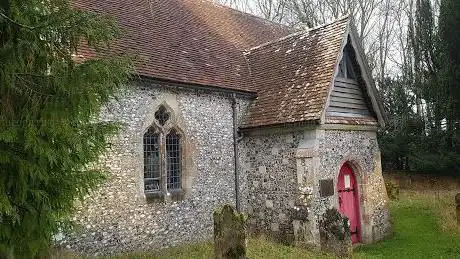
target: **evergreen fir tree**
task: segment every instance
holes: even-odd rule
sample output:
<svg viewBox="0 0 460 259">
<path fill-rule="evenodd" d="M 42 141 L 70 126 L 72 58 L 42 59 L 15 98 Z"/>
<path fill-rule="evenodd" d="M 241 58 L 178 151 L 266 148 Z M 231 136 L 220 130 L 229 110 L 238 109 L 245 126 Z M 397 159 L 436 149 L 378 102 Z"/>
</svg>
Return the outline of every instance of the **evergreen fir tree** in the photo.
<svg viewBox="0 0 460 259">
<path fill-rule="evenodd" d="M 102 58 L 76 62 L 74 54 L 81 43 L 99 51 L 108 49 L 108 43 L 119 34 L 114 22 L 108 18 L 73 8 L 68 0 L 5 0 L 0 2 L 0 129 L 0 256 L 26 258 L 31 258 L 45 251 L 49 247 L 53 234 L 66 226 L 66 218 L 72 211 L 74 200 L 86 196 L 103 178 L 103 172 L 89 165 L 95 162 L 105 150 L 108 136 L 116 132 L 117 125 L 97 121 L 101 107 L 113 98 L 130 75 L 130 63 L 127 58 L 106 55 Z"/>
<path fill-rule="evenodd" d="M 390 119 L 386 127 L 380 131 L 379 137 L 384 169 L 394 169 L 424 173 L 460 176 L 460 51 L 457 43 L 460 38 L 460 0 L 441 0 L 441 10 L 437 25 L 431 1 L 427 0 L 416 0 L 415 5 L 415 14 L 410 18 L 408 31 L 410 58 L 408 64 L 404 66 L 402 80 L 387 80 L 381 84 L 384 88 L 383 97 Z"/>
<path fill-rule="evenodd" d="M 440 74 L 440 83 L 443 88 L 443 93 L 445 93 L 446 115 L 448 131 L 456 135 L 457 141 L 460 145 L 460 136 L 458 136 L 460 129 L 460 50 L 459 46 L 460 34 L 460 1 L 456 0 L 442 0 L 439 19 L 439 32 L 441 56 L 440 59 L 443 64 Z"/>
</svg>

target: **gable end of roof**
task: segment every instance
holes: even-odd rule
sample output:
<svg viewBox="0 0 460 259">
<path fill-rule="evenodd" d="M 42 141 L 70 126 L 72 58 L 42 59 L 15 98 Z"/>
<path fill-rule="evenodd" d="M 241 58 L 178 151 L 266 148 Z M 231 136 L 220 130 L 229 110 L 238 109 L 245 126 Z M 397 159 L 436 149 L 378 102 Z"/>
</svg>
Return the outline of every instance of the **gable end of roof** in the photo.
<svg viewBox="0 0 460 259">
<path fill-rule="evenodd" d="M 321 119 L 331 85 L 343 41 L 349 26 L 349 17 L 344 17 L 331 23 L 312 29 L 291 34 L 276 40 L 259 45 L 248 50 L 245 53 L 251 68 L 251 77 L 257 90 L 258 96 L 250 107 L 248 119 L 243 123 L 242 128 L 258 127 L 277 124 L 296 123 L 304 121 L 317 121 Z"/>
<path fill-rule="evenodd" d="M 357 62 L 359 66 L 361 72 L 361 76 L 363 80 L 367 96 L 369 97 L 372 108 L 376 115 L 379 126 L 383 127 L 385 124 L 385 117 L 382 103 L 380 98 L 372 76 L 370 72 L 370 68 L 365 57 L 364 51 L 362 47 L 361 42 L 352 21 L 350 21 L 349 26 L 344 36 L 344 40 L 342 44 L 335 70 L 333 80 L 332 78 L 331 87 L 327 99 L 326 104 L 321 117 L 321 124 L 327 123 L 329 120 L 326 119 L 326 108 L 329 106 L 330 98 L 334 83 L 335 79 L 337 76 L 339 63 L 343 56 L 344 49 L 348 42 L 348 38 L 350 38 L 350 42 L 355 54 Z"/>
</svg>

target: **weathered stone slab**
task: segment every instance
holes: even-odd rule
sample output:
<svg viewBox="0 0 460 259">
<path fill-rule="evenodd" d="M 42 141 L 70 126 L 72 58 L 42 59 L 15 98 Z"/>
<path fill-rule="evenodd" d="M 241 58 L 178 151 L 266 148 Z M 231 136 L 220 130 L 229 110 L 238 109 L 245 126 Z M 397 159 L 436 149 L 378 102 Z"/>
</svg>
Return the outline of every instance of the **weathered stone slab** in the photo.
<svg viewBox="0 0 460 259">
<path fill-rule="evenodd" d="M 214 221 L 214 243 L 215 259 L 234 259 L 246 258 L 246 250 L 247 246 L 246 233 L 246 215 L 237 212 L 229 205 L 225 205 L 222 209 L 216 210 L 213 215 Z"/>
<path fill-rule="evenodd" d="M 350 257 L 352 253 L 352 245 L 351 236 L 348 225 L 348 219 L 342 217 L 338 211 L 334 208 L 335 209 L 328 209 L 323 215 L 319 225 L 320 237 L 321 249 L 324 251 L 333 253 L 339 257 Z"/>
<path fill-rule="evenodd" d="M 301 247 L 310 247 L 313 241 L 313 238 L 311 234 L 311 227 L 310 223 L 308 219 L 309 214 L 308 207 L 304 205 L 298 205 L 293 208 L 291 214 L 292 221 L 294 233 L 294 245 Z"/>
</svg>

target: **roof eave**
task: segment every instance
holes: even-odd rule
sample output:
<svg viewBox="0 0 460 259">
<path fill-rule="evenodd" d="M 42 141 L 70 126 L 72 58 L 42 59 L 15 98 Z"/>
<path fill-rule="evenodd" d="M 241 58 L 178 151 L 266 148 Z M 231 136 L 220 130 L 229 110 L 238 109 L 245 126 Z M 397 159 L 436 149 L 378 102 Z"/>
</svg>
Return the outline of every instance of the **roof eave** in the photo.
<svg viewBox="0 0 460 259">
<path fill-rule="evenodd" d="M 137 78 L 142 81 L 149 81 L 165 85 L 173 86 L 173 87 L 192 90 L 209 91 L 214 92 L 218 92 L 234 94 L 251 98 L 257 98 L 257 92 L 255 91 L 238 90 L 233 88 L 229 88 L 220 86 L 210 85 L 206 85 L 180 81 L 168 79 L 136 74 L 131 79 L 135 80 Z"/>
<path fill-rule="evenodd" d="M 252 125 L 246 126 L 244 125 L 240 126 L 240 130 L 245 131 L 255 130 L 258 129 L 277 128 L 284 127 L 299 128 L 304 127 L 308 125 L 319 125 L 320 123 L 320 119 L 313 119 L 309 120 L 306 120 L 293 122 L 279 123 L 262 124 L 258 125 Z"/>
</svg>

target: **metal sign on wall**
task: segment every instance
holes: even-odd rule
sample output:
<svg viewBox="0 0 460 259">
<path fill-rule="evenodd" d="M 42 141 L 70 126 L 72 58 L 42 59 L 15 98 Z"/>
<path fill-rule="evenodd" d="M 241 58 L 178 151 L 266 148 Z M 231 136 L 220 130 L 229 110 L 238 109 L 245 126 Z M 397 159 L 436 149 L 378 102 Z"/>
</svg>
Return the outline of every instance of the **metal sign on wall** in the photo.
<svg viewBox="0 0 460 259">
<path fill-rule="evenodd" d="M 334 194 L 334 186 L 333 179 L 324 179 L 326 180 L 321 180 L 319 181 L 320 185 L 320 197 L 326 197 L 333 196 Z"/>
</svg>

